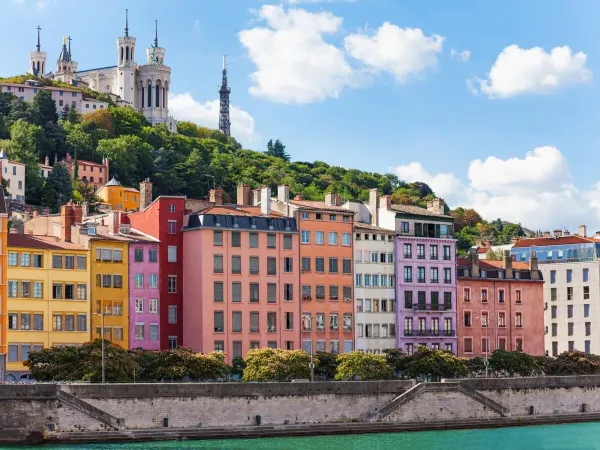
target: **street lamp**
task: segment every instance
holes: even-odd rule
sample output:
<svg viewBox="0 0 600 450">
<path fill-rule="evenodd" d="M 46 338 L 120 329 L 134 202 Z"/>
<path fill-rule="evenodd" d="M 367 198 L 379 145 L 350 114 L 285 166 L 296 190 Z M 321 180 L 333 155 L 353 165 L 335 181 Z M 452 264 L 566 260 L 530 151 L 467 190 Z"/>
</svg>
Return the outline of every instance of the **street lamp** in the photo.
<svg viewBox="0 0 600 450">
<path fill-rule="evenodd" d="M 103 313 L 97 313 L 97 312 L 93 314 L 101 317 L 101 356 L 101 360 L 102 384 L 106 383 L 105 382 L 105 352 L 104 331 L 104 320 L 105 314 Z"/>
<path fill-rule="evenodd" d="M 486 319 L 485 323 L 486 333 L 486 347 L 485 358 L 484 362 L 486 373 L 486 380 L 489 376 L 489 352 L 490 348 L 489 335 L 489 315 Z M 479 320 L 483 326 L 483 321 L 481 317 L 476 317 L 476 320 Z"/>
</svg>

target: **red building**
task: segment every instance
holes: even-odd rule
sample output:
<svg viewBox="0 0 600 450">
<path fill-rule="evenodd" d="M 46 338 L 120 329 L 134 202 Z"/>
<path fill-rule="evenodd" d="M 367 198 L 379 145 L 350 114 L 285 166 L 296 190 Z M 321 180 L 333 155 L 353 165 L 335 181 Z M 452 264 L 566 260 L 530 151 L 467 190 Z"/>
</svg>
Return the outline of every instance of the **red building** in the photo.
<svg viewBox="0 0 600 450">
<path fill-rule="evenodd" d="M 526 263 L 513 261 L 509 251 L 506 251 L 501 261 L 480 259 L 473 253 L 469 259 L 458 258 L 457 296 L 458 316 L 458 356 L 463 357 L 484 357 L 497 349 L 512 351 L 519 351 L 538 356 L 544 355 L 544 318 L 543 281 L 542 275 L 538 268 L 536 258 Z"/>
<path fill-rule="evenodd" d="M 183 297 L 183 236 L 182 232 L 186 201 L 185 196 L 160 196 L 149 204 L 145 203 L 151 199 L 151 195 L 146 195 L 142 191 L 141 196 L 140 211 L 129 215 L 131 226 L 149 235 L 159 239 L 159 283 L 160 295 L 159 302 L 160 324 L 160 349 L 172 349 L 183 344 L 183 313 L 182 309 Z"/>
</svg>

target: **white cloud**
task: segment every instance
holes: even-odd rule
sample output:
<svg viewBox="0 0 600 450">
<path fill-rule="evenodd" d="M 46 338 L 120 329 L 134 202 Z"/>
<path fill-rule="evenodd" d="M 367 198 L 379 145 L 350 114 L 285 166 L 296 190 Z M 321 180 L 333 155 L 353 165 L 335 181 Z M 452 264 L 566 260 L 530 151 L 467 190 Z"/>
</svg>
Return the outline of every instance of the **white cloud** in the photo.
<svg viewBox="0 0 600 450">
<path fill-rule="evenodd" d="M 26 1 L 24 0 L 12 0 L 12 3 L 15 4 L 22 4 Z"/>
<path fill-rule="evenodd" d="M 430 185 L 433 190 L 453 207 L 461 206 L 475 208 L 486 220 L 493 220 L 499 217 L 505 220 L 521 223 L 528 228 L 548 230 L 566 226 L 574 230 L 582 222 L 597 227 L 600 223 L 600 181 L 588 189 L 577 188 L 572 180 L 567 160 L 557 148 L 548 146 L 534 148 L 522 158 L 502 159 L 492 156 L 482 160 L 477 159 L 470 163 L 468 171 L 468 182 L 464 183 L 457 177 L 450 173 L 431 174 L 420 163 L 414 162 L 391 169 L 406 182 L 421 181 Z"/>
<path fill-rule="evenodd" d="M 193 122 L 199 125 L 214 129 L 218 129 L 219 115 L 219 100 L 214 100 L 203 103 L 196 101 L 190 93 L 182 94 L 169 94 L 169 109 L 173 116 L 178 120 L 184 120 Z M 259 135 L 255 130 L 255 125 L 253 117 L 247 112 L 233 105 L 230 105 L 231 133 L 239 142 L 246 146 L 250 146 L 259 140 Z"/>
<path fill-rule="evenodd" d="M 346 3 L 351 3 L 356 1 L 358 0 L 287 0 L 287 4 L 288 3 L 292 5 L 305 4 L 331 3 L 335 2 Z"/>
<path fill-rule="evenodd" d="M 352 85 L 356 82 L 354 71 L 346 60 L 342 50 L 326 42 L 323 37 L 338 32 L 343 20 L 329 12 L 312 13 L 301 9 L 292 9 L 286 10 L 280 5 L 263 5 L 257 13 L 258 20 L 266 22 L 266 26 L 260 26 L 240 31 L 239 36 L 240 42 L 248 51 L 249 57 L 256 67 L 256 71 L 250 75 L 252 85 L 249 90 L 252 95 L 276 102 L 292 104 L 300 104 L 321 101 L 327 98 L 337 98 L 345 87 Z"/>
<path fill-rule="evenodd" d="M 582 52 L 573 54 L 569 46 L 555 47 L 548 53 L 539 47 L 523 49 L 516 45 L 512 45 L 507 47 L 499 54 L 486 79 L 469 80 L 468 84 L 473 93 L 481 93 L 491 98 L 506 98 L 524 94 L 538 94 L 550 92 L 564 86 L 583 83 L 591 79 L 593 73 L 586 67 L 587 55 Z"/>
<path fill-rule="evenodd" d="M 437 35 L 425 36 L 420 28 L 402 28 L 388 22 L 386 22 L 371 35 L 361 32 L 348 35 L 344 40 L 344 46 L 348 54 L 365 64 L 377 72 L 384 71 L 393 74 L 399 83 L 404 83 L 409 77 L 417 75 L 428 69 L 435 68 L 438 63 L 437 55 L 442 52 L 444 37 Z"/>
<path fill-rule="evenodd" d="M 471 54 L 471 50 L 466 50 L 458 51 L 453 48 L 452 47 L 450 53 L 451 57 L 455 58 L 463 62 L 467 62 L 470 58 Z"/>
</svg>

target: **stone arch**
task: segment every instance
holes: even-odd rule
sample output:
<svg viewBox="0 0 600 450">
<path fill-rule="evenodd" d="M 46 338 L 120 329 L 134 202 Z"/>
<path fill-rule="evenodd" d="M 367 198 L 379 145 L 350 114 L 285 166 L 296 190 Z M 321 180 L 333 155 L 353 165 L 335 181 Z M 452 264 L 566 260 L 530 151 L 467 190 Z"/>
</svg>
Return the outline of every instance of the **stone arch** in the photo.
<svg viewBox="0 0 600 450">
<path fill-rule="evenodd" d="M 122 45 L 120 48 L 120 60 L 122 63 L 124 56 L 124 49 Z"/>
<path fill-rule="evenodd" d="M 126 46 L 126 61 L 129 61 L 130 57 L 129 59 L 130 54 L 130 50 L 129 46 Z"/>
</svg>

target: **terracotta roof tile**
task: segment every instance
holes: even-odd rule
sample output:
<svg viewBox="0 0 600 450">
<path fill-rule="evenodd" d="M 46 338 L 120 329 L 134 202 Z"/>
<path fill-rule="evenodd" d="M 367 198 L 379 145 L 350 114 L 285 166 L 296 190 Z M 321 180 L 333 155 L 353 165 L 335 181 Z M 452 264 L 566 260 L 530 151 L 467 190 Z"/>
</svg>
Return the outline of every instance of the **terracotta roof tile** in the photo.
<svg viewBox="0 0 600 450">
<path fill-rule="evenodd" d="M 503 261 L 497 260 L 491 260 L 479 259 L 479 265 L 480 269 L 503 269 Z M 529 270 L 529 265 L 527 262 L 513 261 L 512 264 L 512 268 L 518 270 Z M 457 258 L 457 265 L 461 267 L 466 266 L 470 266 L 470 260 L 467 258 Z"/>
<path fill-rule="evenodd" d="M 62 250 L 87 250 L 86 248 L 72 243 L 63 241 L 56 237 L 52 236 L 46 236 L 22 234 L 12 233 L 8 233 L 8 247 L 18 247 L 39 249 Z"/>
<path fill-rule="evenodd" d="M 229 205 L 222 205 L 218 206 L 210 206 L 195 213 L 196 214 L 204 214 L 227 215 L 249 216 L 258 217 L 268 217 L 277 218 L 284 217 L 284 215 L 276 211 L 272 210 L 270 214 L 266 215 L 262 213 L 260 206 L 251 206 Z"/>
<path fill-rule="evenodd" d="M 375 231 L 388 234 L 395 234 L 395 231 L 372 225 L 367 223 L 361 222 L 356 222 L 356 220 L 353 224 L 353 228 L 357 230 L 362 230 Z"/>
<path fill-rule="evenodd" d="M 453 219 L 452 216 L 441 214 L 431 211 L 430 211 L 425 208 L 420 207 L 412 205 L 405 205 L 395 204 L 391 205 L 391 209 L 395 211 L 404 213 L 409 214 L 429 216 L 441 218 L 446 218 Z"/>
<path fill-rule="evenodd" d="M 549 237 L 527 238 L 519 240 L 514 246 L 513 248 L 523 248 L 541 246 L 563 245 L 568 244 L 582 244 L 595 242 L 593 240 L 588 238 L 584 238 L 580 236 L 563 236 L 561 237 Z"/>
<path fill-rule="evenodd" d="M 298 200 L 289 200 L 290 204 L 298 207 L 302 209 L 320 210 L 327 211 L 331 211 L 344 212 L 350 214 L 355 214 L 355 212 L 341 206 L 331 205 L 326 205 L 325 202 L 318 201 Z"/>
</svg>

